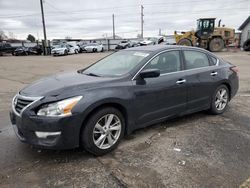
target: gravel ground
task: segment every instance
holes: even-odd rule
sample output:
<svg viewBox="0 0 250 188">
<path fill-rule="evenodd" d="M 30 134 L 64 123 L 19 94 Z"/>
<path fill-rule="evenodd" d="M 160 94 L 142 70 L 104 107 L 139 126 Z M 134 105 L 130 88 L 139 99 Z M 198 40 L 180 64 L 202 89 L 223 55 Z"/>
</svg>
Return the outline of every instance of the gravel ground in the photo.
<svg viewBox="0 0 250 188">
<path fill-rule="evenodd" d="M 42 77 L 64 71 L 70 71 L 82 68 L 109 54 L 110 53 L 81 54 L 62 57 L 50 57 L 36 56 L 18 57 L 6 56 L 0 57 L 0 159 L 0 187 L 73 187 L 175 187 L 219 187 L 232 188 L 241 186 L 249 188 L 250 176 L 250 60 L 250 53 L 244 52 L 224 52 L 216 54 L 240 67 L 240 89 L 236 97 L 231 101 L 228 109 L 223 115 L 217 116 L 209 115 L 205 112 L 196 113 L 138 130 L 130 135 L 125 137 L 117 149 L 113 152 L 102 157 L 95 157 L 80 149 L 61 151 L 39 150 L 18 141 L 10 124 L 8 114 L 11 100 L 15 93 L 26 85 Z"/>
</svg>

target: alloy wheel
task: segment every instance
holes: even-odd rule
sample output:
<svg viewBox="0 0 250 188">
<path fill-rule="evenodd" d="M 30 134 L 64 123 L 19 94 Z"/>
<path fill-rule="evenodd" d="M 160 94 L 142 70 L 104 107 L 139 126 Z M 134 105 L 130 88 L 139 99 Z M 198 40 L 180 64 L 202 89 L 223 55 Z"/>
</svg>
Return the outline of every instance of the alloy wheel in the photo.
<svg viewBox="0 0 250 188">
<path fill-rule="evenodd" d="M 103 149 L 107 149 L 111 147 L 116 143 L 120 136 L 121 132 L 122 124 L 121 126 L 121 121 L 118 116 L 117 116 L 114 114 L 106 114 L 99 119 L 95 125 L 93 131 L 93 139 L 94 143 L 98 148 Z"/>
<path fill-rule="evenodd" d="M 226 89 L 224 88 L 220 88 L 222 89 L 219 89 L 216 95 L 215 100 L 215 106 L 217 110 L 222 111 L 226 106 L 228 102 L 228 94 Z"/>
</svg>

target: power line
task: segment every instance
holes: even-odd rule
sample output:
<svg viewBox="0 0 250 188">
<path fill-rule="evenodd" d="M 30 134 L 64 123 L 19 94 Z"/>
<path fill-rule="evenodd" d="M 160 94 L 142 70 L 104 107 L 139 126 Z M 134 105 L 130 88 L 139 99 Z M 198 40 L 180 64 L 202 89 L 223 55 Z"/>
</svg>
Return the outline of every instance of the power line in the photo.
<svg viewBox="0 0 250 188">
<path fill-rule="evenodd" d="M 76 13 L 82 14 L 83 12 L 98 11 L 98 12 L 108 10 L 112 10 L 132 8 L 137 8 L 141 5 L 131 5 L 123 6 L 111 7 L 107 7 L 95 9 L 87 9 L 77 10 L 68 12 L 57 8 L 53 5 L 47 1 L 45 2 L 48 3 L 49 6 L 63 14 L 78 14 Z M 145 3 L 144 6 L 157 6 L 161 5 L 161 7 L 163 7 L 162 5 L 164 5 L 170 7 L 173 5 L 183 5 L 183 3 L 187 3 L 191 5 L 193 4 L 191 3 L 196 3 L 194 4 L 200 3 L 204 4 L 204 2 L 202 1 L 192 0 L 194 1 L 180 1 L 168 3 L 162 3 L 164 2 L 158 3 Z M 21 15 L 22 14 L 14 15 L 0 15 L 0 18 L 14 18 L 31 16 L 40 15 L 37 13 L 33 13 L 35 14 L 31 14 Z M 49 12 L 45 15 L 51 15 L 51 16 L 58 13 L 59 12 Z M 240 0 L 242 1 L 237 1 L 237 4 L 246 2 L 246 0 Z M 234 2 L 233 0 L 232 2 Z"/>
</svg>

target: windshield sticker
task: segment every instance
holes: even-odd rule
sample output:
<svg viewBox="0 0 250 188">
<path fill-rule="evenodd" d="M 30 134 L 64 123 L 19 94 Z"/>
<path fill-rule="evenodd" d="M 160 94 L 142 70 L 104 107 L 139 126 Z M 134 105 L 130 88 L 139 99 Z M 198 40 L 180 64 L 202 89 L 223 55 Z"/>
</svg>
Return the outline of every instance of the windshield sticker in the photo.
<svg viewBox="0 0 250 188">
<path fill-rule="evenodd" d="M 150 54 L 147 53 L 139 52 L 135 52 L 133 55 L 137 56 L 146 57 Z"/>
</svg>

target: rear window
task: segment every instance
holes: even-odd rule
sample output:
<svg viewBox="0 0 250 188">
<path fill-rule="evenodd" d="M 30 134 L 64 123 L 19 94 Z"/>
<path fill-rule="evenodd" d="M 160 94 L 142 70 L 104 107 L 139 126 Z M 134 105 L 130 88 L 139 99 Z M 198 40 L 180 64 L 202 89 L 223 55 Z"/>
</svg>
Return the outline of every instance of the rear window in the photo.
<svg viewBox="0 0 250 188">
<path fill-rule="evenodd" d="M 186 65 L 186 69 L 193 69 L 198 68 L 205 67 L 209 66 L 209 61 L 207 55 L 204 53 L 196 51 L 183 51 L 184 53 L 185 61 Z"/>
</svg>

